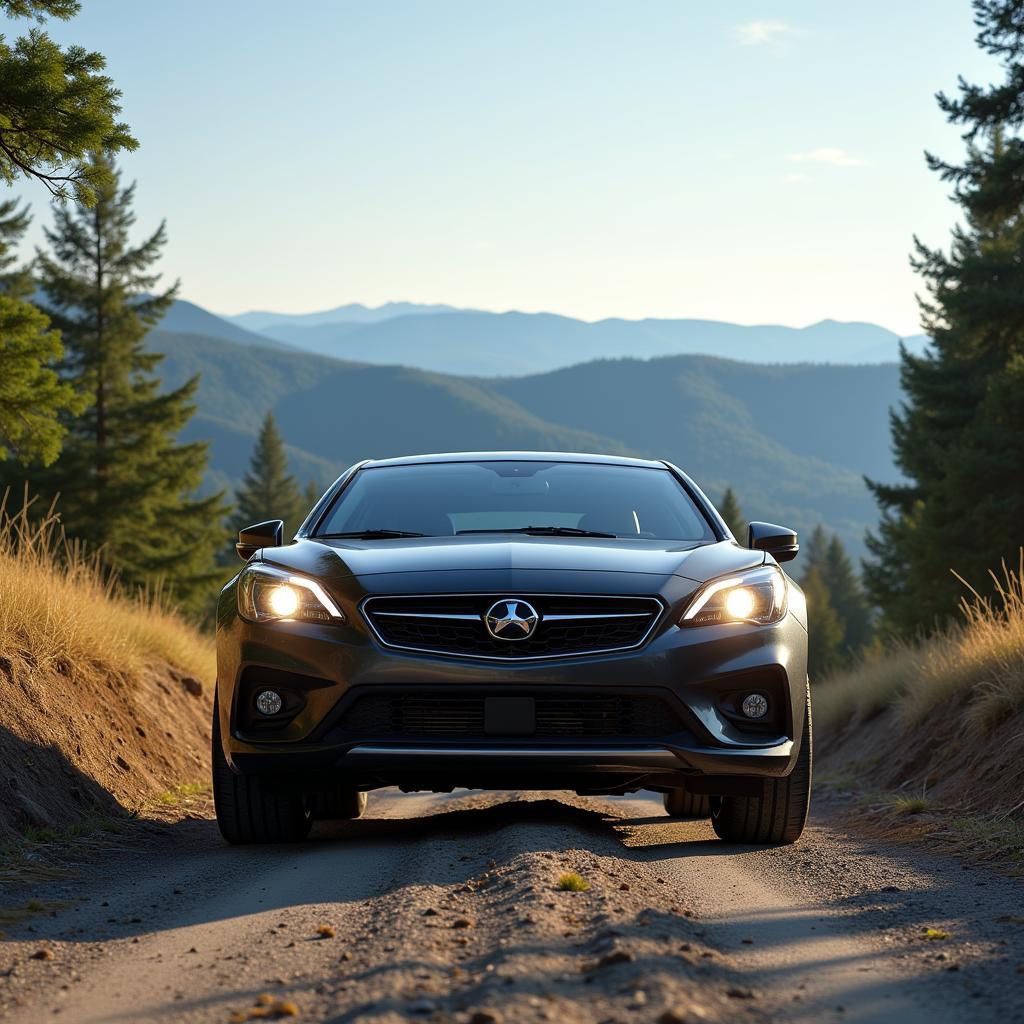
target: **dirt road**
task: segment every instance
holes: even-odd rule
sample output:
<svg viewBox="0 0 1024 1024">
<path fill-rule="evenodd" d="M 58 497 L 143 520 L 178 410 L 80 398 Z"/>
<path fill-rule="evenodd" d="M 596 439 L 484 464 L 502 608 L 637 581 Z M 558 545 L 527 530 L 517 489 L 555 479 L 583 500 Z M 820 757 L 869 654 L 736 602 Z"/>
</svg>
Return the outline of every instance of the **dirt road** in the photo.
<svg viewBox="0 0 1024 1024">
<path fill-rule="evenodd" d="M 366 819 L 314 832 L 314 840 L 296 848 L 231 849 L 222 844 L 211 821 L 185 821 L 146 843 L 110 854 L 73 878 L 19 894 L 40 900 L 48 910 L 10 928 L 0 947 L 0 1019 L 22 1022 L 221 1022 L 296 1016 L 301 1021 L 605 1022 L 755 1021 L 1024 1021 L 1024 884 L 910 850 L 868 844 L 820 816 L 799 845 L 780 850 L 724 846 L 704 823 L 671 822 L 654 796 L 602 800 L 533 794 L 430 796 L 372 793 Z M 559 891 L 559 876 L 574 870 L 591 886 L 585 892 Z"/>
</svg>

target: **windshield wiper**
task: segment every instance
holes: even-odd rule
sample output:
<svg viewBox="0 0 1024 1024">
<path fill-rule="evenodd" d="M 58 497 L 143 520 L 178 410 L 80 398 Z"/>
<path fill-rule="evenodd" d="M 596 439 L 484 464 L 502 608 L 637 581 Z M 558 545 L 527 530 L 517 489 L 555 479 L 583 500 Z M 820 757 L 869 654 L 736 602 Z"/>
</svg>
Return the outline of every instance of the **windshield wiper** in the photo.
<svg viewBox="0 0 1024 1024">
<path fill-rule="evenodd" d="M 521 528 L 495 529 L 477 529 L 456 531 L 458 535 L 467 534 L 512 533 L 520 533 L 539 536 L 570 536 L 604 538 L 618 538 L 616 534 L 581 529 L 573 527 L 561 526 L 529 526 Z"/>
<path fill-rule="evenodd" d="M 422 533 L 392 529 L 379 528 L 356 531 L 329 533 L 317 535 L 316 539 L 340 539 L 345 538 L 368 539 L 415 538 L 429 536 Z"/>
</svg>

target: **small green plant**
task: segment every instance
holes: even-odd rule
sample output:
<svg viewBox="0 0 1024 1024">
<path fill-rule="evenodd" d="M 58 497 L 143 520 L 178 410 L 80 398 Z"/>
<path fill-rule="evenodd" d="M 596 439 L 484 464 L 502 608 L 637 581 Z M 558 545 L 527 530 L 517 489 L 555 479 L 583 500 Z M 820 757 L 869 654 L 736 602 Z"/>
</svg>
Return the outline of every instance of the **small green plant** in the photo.
<svg viewBox="0 0 1024 1024">
<path fill-rule="evenodd" d="M 924 929 L 923 938 L 927 941 L 942 941 L 950 938 L 950 933 L 942 929 L 929 927 Z"/>
<path fill-rule="evenodd" d="M 892 808 L 896 813 L 907 815 L 919 814 L 925 812 L 929 807 L 927 800 L 922 796 L 918 797 L 898 796 L 893 799 L 891 803 Z"/>
<path fill-rule="evenodd" d="M 561 875 L 558 880 L 558 889 L 562 891 L 581 892 L 588 891 L 591 887 L 590 883 L 579 874 L 575 872 L 566 872 Z"/>
<path fill-rule="evenodd" d="M 157 803 L 167 806 L 174 806 L 187 801 L 191 797 L 198 796 L 209 792 L 211 784 L 194 782 L 178 785 L 174 789 L 164 792 L 155 798 Z"/>
<path fill-rule="evenodd" d="M 24 828 L 22 833 L 26 841 L 30 843 L 49 843 L 55 841 L 57 837 L 56 833 L 53 829 L 29 825 Z"/>
</svg>

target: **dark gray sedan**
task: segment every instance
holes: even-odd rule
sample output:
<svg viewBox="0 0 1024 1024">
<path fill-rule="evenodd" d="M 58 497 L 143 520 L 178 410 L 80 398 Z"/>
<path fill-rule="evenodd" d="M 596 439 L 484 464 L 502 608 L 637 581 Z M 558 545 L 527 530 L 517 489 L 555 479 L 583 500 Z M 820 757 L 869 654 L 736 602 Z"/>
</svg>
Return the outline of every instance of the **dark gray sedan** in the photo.
<svg viewBox="0 0 1024 1024">
<path fill-rule="evenodd" d="M 362 462 L 342 475 L 315 506 L 291 542 L 284 544 L 280 520 L 257 524 L 241 532 L 237 548 L 246 565 L 221 593 L 218 614 L 218 675 L 213 728 L 213 783 L 220 831 L 232 843 L 296 841 L 305 837 L 314 819 L 359 817 L 370 789 L 568 789 L 583 794 L 619 794 L 645 789 L 661 792 L 672 817 L 709 817 L 720 838 L 739 843 L 791 843 L 800 836 L 807 816 L 811 776 L 811 733 L 805 602 L 801 590 L 778 566 L 798 554 L 796 533 L 767 523 L 750 523 L 745 546 L 739 544 L 708 499 L 687 475 L 668 463 L 595 455 L 501 452 L 423 456 Z"/>
</svg>

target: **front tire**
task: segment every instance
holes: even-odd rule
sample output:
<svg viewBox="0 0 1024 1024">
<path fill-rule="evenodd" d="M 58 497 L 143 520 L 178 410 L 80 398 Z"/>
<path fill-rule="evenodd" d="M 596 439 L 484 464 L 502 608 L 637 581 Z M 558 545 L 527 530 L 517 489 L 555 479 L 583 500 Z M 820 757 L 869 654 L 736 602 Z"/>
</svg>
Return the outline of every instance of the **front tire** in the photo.
<svg viewBox="0 0 1024 1024">
<path fill-rule="evenodd" d="M 717 799 L 712 809 L 712 825 L 719 838 L 727 842 L 764 845 L 785 845 L 794 843 L 800 838 L 808 818 L 812 772 L 812 734 L 810 697 L 808 692 L 800 749 L 796 764 L 788 777 L 762 780 L 759 794 L 751 796 L 725 796 Z"/>
<path fill-rule="evenodd" d="M 239 775 L 232 771 L 224 754 L 220 730 L 217 698 L 215 696 L 212 733 L 212 782 L 217 821 L 221 834 L 228 843 L 240 845 L 245 844 L 288 843 L 299 842 L 307 836 L 312 825 L 312 818 L 302 790 L 291 788 L 260 775 Z"/>
<path fill-rule="evenodd" d="M 709 796 L 702 794 L 694 794 L 683 788 L 678 788 L 664 794 L 663 799 L 665 811 L 669 817 L 680 819 L 708 819 L 711 814 L 711 805 Z"/>
</svg>

